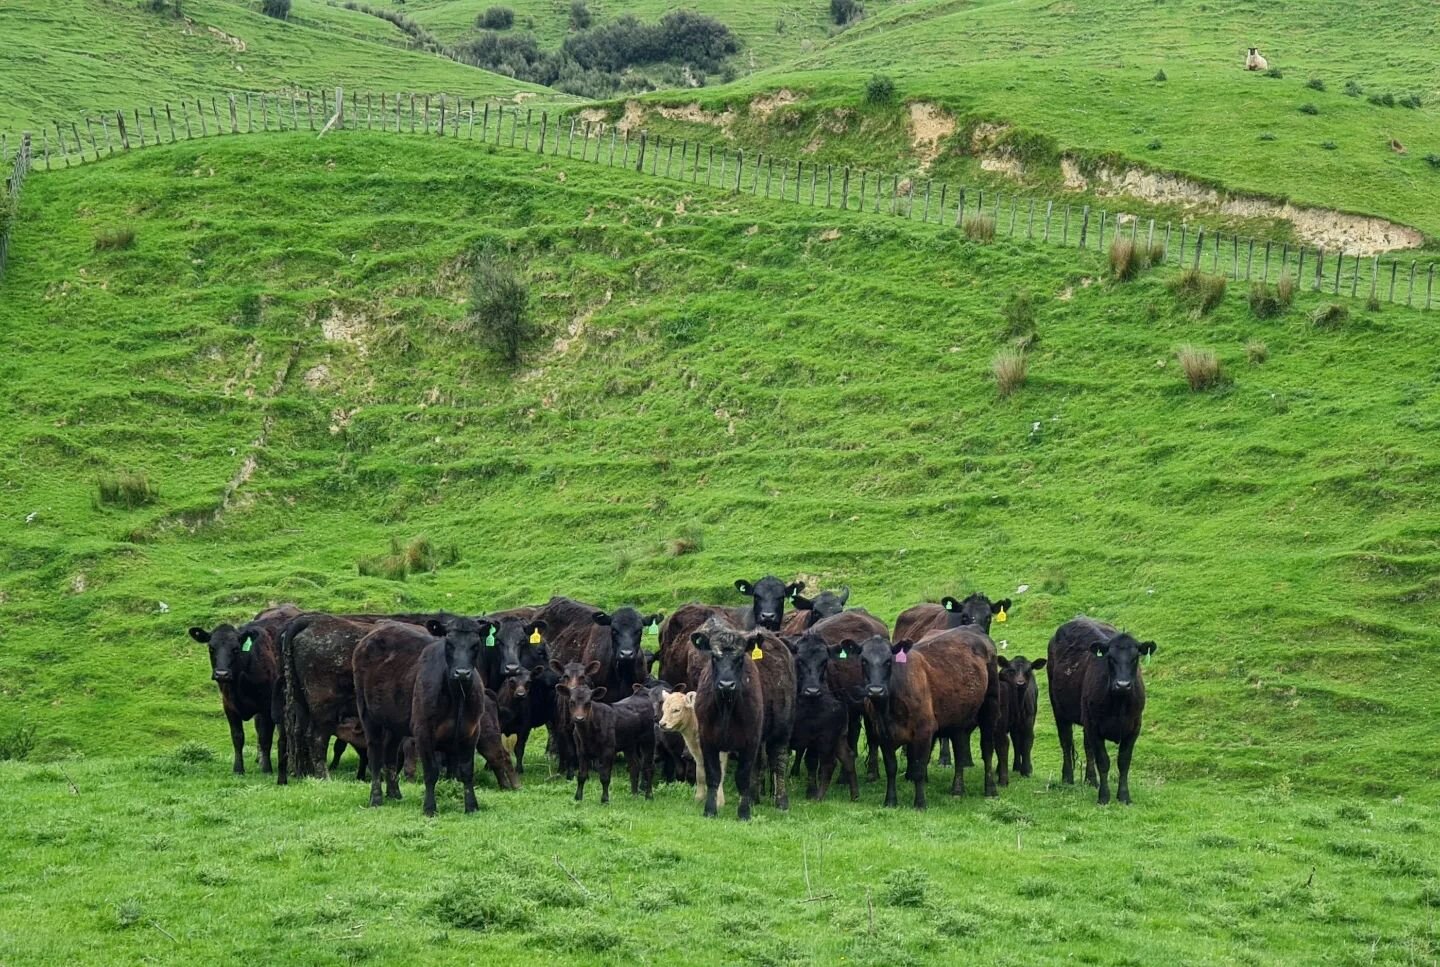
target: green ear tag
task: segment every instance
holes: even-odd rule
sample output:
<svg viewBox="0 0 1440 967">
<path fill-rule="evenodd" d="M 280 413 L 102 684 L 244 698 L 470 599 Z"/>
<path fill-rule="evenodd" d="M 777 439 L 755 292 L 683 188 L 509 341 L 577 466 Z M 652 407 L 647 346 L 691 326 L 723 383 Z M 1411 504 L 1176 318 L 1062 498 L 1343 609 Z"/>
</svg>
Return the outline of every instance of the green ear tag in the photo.
<svg viewBox="0 0 1440 967">
<path fill-rule="evenodd" d="M 1149 666 L 1152 655 L 1153 657 L 1153 652 L 1145 654 L 1143 663 L 1147 667 Z"/>
<path fill-rule="evenodd" d="M 658 624 L 653 624 L 646 627 L 645 633 L 648 635 L 658 635 Z"/>
<path fill-rule="evenodd" d="M 839 652 L 838 657 L 840 659 L 846 659 L 848 656 L 848 652 L 843 649 Z"/>
<path fill-rule="evenodd" d="M 251 651 L 253 642 L 253 639 L 247 638 L 242 647 L 242 651 L 247 653 Z"/>
</svg>

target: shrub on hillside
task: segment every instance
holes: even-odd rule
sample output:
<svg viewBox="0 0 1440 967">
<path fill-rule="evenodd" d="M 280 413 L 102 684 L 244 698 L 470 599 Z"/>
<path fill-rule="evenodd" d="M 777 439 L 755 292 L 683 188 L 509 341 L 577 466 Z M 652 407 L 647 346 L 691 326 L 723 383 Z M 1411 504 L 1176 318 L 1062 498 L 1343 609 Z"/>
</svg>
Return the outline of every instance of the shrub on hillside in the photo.
<svg viewBox="0 0 1440 967">
<path fill-rule="evenodd" d="M 481 29 L 501 31 L 513 28 L 515 15 L 512 8 L 501 6 L 491 6 L 477 16 L 476 26 Z"/>
<path fill-rule="evenodd" d="M 1313 116 L 1320 113 L 1318 108 L 1313 103 L 1304 103 L 1298 109 L 1301 113 Z"/>
<path fill-rule="evenodd" d="M 1212 275 L 1195 268 L 1186 268 L 1171 284 L 1171 290 L 1199 316 L 1207 314 L 1220 304 L 1226 291 L 1227 281 L 1223 275 Z"/>
<path fill-rule="evenodd" d="M 1222 369 L 1219 359 L 1213 351 L 1186 345 L 1177 350 L 1177 358 L 1183 374 L 1191 390 L 1198 393 L 1219 384 L 1222 378 Z"/>
<path fill-rule="evenodd" d="M 569 24 L 571 30 L 581 30 L 589 28 L 592 24 L 593 17 L 585 0 L 572 0 L 570 5 Z"/>
<path fill-rule="evenodd" d="M 1357 97 L 1362 95 L 1364 91 L 1363 87 L 1357 82 L 1353 80 L 1347 80 L 1344 91 L 1346 96 Z"/>
<path fill-rule="evenodd" d="M 1345 305 L 1337 303 L 1329 303 L 1317 307 L 1310 315 L 1311 324 L 1318 328 L 1334 328 L 1343 324 L 1348 318 L 1349 312 Z"/>
<path fill-rule="evenodd" d="M 1028 334 L 1034 330 L 1035 316 L 1034 299 L 1027 289 L 1014 289 L 1010 294 L 1002 311 L 1006 322 L 1006 335 L 1013 337 Z"/>
<path fill-rule="evenodd" d="M 1440 154 L 1431 153 L 1424 156 L 1424 160 L 1433 168 L 1440 169 Z M 3 210 L 0 210 L 0 219 L 3 219 Z"/>
<path fill-rule="evenodd" d="M 1273 79 L 1283 79 L 1283 73 L 1279 67 L 1272 67 L 1264 72 L 1264 76 Z"/>
<path fill-rule="evenodd" d="M 1164 264 L 1167 256 L 1167 248 L 1165 243 L 1162 238 L 1161 240 L 1154 240 L 1148 243 L 1146 253 L 1146 258 L 1150 266 L 1159 266 Z"/>
<path fill-rule="evenodd" d="M 1373 105 L 1388 107 L 1393 107 L 1396 103 L 1396 99 L 1393 93 L 1387 92 L 1370 95 L 1367 100 Z"/>
<path fill-rule="evenodd" d="M 832 21 L 838 26 L 845 26 L 862 18 L 864 14 L 864 7 L 860 0 L 831 0 L 830 9 Z"/>
<path fill-rule="evenodd" d="M 994 240 L 996 232 L 996 223 L 994 218 L 988 215 L 979 214 L 965 217 L 963 224 L 963 231 L 969 240 L 979 242 L 989 242 Z"/>
<path fill-rule="evenodd" d="M 1423 106 L 1423 102 L 1419 94 L 1412 93 L 1404 96 L 1399 100 L 1399 104 L 1403 107 L 1411 109 L 1417 109 Z"/>
<path fill-rule="evenodd" d="M 992 361 L 992 373 L 995 379 L 998 392 L 1001 398 L 1007 397 L 1025 384 L 1028 374 L 1028 361 L 1025 352 L 1013 349 L 1003 349 L 995 355 Z"/>
<path fill-rule="evenodd" d="M 1251 287 L 1248 298 L 1249 305 L 1254 315 L 1260 319 L 1272 318 L 1280 313 L 1284 307 L 1269 286 L 1262 282 L 1254 282 Z"/>
<path fill-rule="evenodd" d="M 1306 83 L 1306 87 L 1310 89 L 1322 92 L 1326 91 L 1326 84 L 1324 80 L 1320 78 L 1310 78 Z"/>
<path fill-rule="evenodd" d="M 94 240 L 94 247 L 96 251 L 114 250 L 126 250 L 133 246 L 136 235 L 135 228 L 127 226 L 97 230 Z"/>
<path fill-rule="evenodd" d="M 1152 80 L 1156 82 L 1164 82 L 1168 80 L 1166 73 L 1163 69 L 1159 69 L 1153 77 Z"/>
<path fill-rule="evenodd" d="M 1366 307 L 1367 311 L 1373 313 L 1381 311 L 1383 304 L 1378 294 L 1372 294 L 1367 298 Z"/>
<path fill-rule="evenodd" d="M 261 0 L 261 9 L 264 14 L 273 18 L 283 20 L 287 20 L 291 7 L 291 0 Z"/>
<path fill-rule="evenodd" d="M 116 475 L 101 477 L 97 482 L 98 501 L 102 505 L 118 506 L 128 510 L 137 508 L 153 502 L 158 496 L 158 490 L 149 480 L 145 473 L 121 473 Z"/>
<path fill-rule="evenodd" d="M 895 99 L 895 85 L 893 79 L 887 75 L 879 74 L 874 74 L 866 84 L 866 102 L 873 105 L 889 104 Z"/>
<path fill-rule="evenodd" d="M 522 278 L 513 268 L 484 256 L 476 265 L 471 284 L 468 330 L 484 345 L 511 365 L 518 362 L 521 350 L 538 335 L 539 328 L 530 318 L 528 308 L 528 287 Z"/>
</svg>

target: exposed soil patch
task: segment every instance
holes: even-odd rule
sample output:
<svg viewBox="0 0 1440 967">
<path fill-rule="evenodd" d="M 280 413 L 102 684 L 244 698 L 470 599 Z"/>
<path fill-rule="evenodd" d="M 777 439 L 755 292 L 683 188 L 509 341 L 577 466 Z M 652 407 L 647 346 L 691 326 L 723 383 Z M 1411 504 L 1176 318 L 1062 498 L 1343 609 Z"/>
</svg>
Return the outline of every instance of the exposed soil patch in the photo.
<svg viewBox="0 0 1440 967">
<path fill-rule="evenodd" d="M 955 120 L 936 105 L 924 102 L 910 103 L 909 112 L 913 149 L 918 160 L 922 171 L 927 170 L 941 152 L 941 143 L 955 132 L 956 126 Z"/>
<path fill-rule="evenodd" d="M 677 107 L 660 106 L 655 109 L 658 114 L 665 119 L 706 125 L 718 128 L 728 136 L 730 132 L 730 128 L 736 116 L 734 111 L 729 109 L 723 112 L 714 112 L 705 110 L 697 102 Z"/>
<path fill-rule="evenodd" d="M 783 88 L 769 95 L 758 95 L 750 101 L 749 112 L 752 117 L 762 120 L 766 119 L 778 108 L 796 103 L 800 100 L 799 96 L 787 88 Z"/>
<path fill-rule="evenodd" d="M 369 328 L 366 319 L 360 314 L 347 312 L 339 306 L 332 306 L 330 315 L 320 322 L 324 339 L 331 342 L 339 342 L 354 345 L 363 356 L 365 350 L 365 337 Z"/>
</svg>

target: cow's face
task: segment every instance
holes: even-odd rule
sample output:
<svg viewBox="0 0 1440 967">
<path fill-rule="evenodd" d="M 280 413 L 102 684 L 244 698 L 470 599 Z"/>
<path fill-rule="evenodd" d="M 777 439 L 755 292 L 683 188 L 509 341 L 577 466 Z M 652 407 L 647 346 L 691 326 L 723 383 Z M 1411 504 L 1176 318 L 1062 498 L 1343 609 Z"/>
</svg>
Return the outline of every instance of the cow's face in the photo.
<svg viewBox="0 0 1440 967">
<path fill-rule="evenodd" d="M 1108 641 L 1096 645 L 1095 654 L 1106 663 L 1110 695 L 1127 696 L 1132 693 L 1139 674 L 1139 660 L 1142 656 L 1154 653 L 1156 646 L 1154 642 L 1139 642 L 1127 633 L 1121 633 Z"/>
<path fill-rule="evenodd" d="M 584 723 L 590 718 L 595 702 L 603 699 L 607 691 L 604 686 L 593 688 L 584 684 L 580 684 L 573 687 L 561 685 L 556 687 L 557 692 L 567 699 L 570 719 L 576 723 Z"/>
<path fill-rule="evenodd" d="M 753 598 L 752 608 L 756 627 L 778 632 L 783 618 L 785 601 L 804 589 L 804 582 L 797 582 L 787 585 L 774 576 L 767 576 L 754 584 L 742 579 L 735 581 L 735 587 L 743 594 Z"/>
<path fill-rule="evenodd" d="M 860 656 L 862 682 L 867 698 L 882 701 L 888 700 L 891 691 L 893 670 L 897 657 L 902 654 L 907 656 L 913 644 L 907 639 L 893 644 L 881 635 L 874 635 L 857 645 L 853 640 L 842 641 L 842 646 L 852 651 L 858 648 Z"/>
<path fill-rule="evenodd" d="M 1045 667 L 1048 659 L 1042 658 L 1032 662 L 1022 656 L 1018 655 L 1012 658 L 998 655 L 999 675 L 1001 683 L 1012 687 L 1023 692 L 1034 679 L 1034 672 Z"/>
<path fill-rule="evenodd" d="M 759 646 L 763 636 L 760 632 L 743 633 L 723 626 L 712 620 L 701 629 L 692 634 L 691 640 L 694 647 L 710 656 L 714 686 L 719 700 L 726 703 L 733 702 L 740 693 L 745 680 L 745 665 L 750 651 Z"/>
<path fill-rule="evenodd" d="M 445 659 L 449 677 L 455 681 L 468 681 L 475 669 L 480 653 L 493 625 L 488 621 L 453 615 L 431 620 L 425 626 L 432 636 L 443 639 Z"/>
<path fill-rule="evenodd" d="M 942 598 L 941 604 L 949 616 L 948 626 L 953 628 L 970 625 L 978 626 L 984 633 L 989 634 L 993 616 L 1002 610 L 1009 610 L 1012 601 L 1008 598 L 993 602 L 982 593 L 973 593 L 962 601 L 951 597 Z"/>
<path fill-rule="evenodd" d="M 248 626 L 238 630 L 228 623 L 219 625 L 211 632 L 198 627 L 189 628 L 189 635 L 198 642 L 207 645 L 212 672 L 212 679 L 218 683 L 228 683 L 238 677 L 243 656 L 254 644 L 255 631 Z"/>
<path fill-rule="evenodd" d="M 684 732 L 692 730 L 696 726 L 695 707 L 695 693 L 678 690 L 664 694 L 659 722 L 662 730 L 668 732 Z"/>
<path fill-rule="evenodd" d="M 509 677 L 513 682 L 513 693 L 516 698 L 522 699 L 527 697 L 531 686 L 532 678 L 536 673 L 533 669 L 522 667 Z"/>
<path fill-rule="evenodd" d="M 538 631 L 543 635 L 547 624 L 543 621 L 526 622 L 513 616 L 501 619 L 495 626 L 493 647 L 498 651 L 498 666 L 503 677 L 513 676 L 523 667 L 530 667 L 538 663 L 543 664 L 539 656 L 544 644 L 531 645 L 531 637 Z"/>
<path fill-rule="evenodd" d="M 795 640 L 791 647 L 796 659 L 796 678 L 798 695 L 802 698 L 818 698 L 827 686 L 825 676 L 831 653 L 824 639 L 816 635 L 807 633 Z"/>
<path fill-rule="evenodd" d="M 595 623 L 610 628 L 613 655 L 616 664 L 633 663 L 643 663 L 642 638 L 647 628 L 659 624 L 663 617 L 660 613 L 642 616 L 634 608 L 623 607 L 612 613 L 596 612 L 593 616 Z"/>
<path fill-rule="evenodd" d="M 593 678 L 600 672 L 600 664 L 597 660 L 587 664 L 579 662 L 562 663 L 557 659 L 552 659 L 548 665 L 559 677 L 556 687 L 557 693 L 561 687 L 573 688 L 579 685 L 589 685 L 593 683 Z"/>
<path fill-rule="evenodd" d="M 805 625 L 806 629 L 826 618 L 842 613 L 850 592 L 849 587 L 845 587 L 839 592 L 823 591 L 813 599 L 804 598 L 798 592 L 794 594 L 792 600 L 797 610 L 807 611 Z"/>
</svg>

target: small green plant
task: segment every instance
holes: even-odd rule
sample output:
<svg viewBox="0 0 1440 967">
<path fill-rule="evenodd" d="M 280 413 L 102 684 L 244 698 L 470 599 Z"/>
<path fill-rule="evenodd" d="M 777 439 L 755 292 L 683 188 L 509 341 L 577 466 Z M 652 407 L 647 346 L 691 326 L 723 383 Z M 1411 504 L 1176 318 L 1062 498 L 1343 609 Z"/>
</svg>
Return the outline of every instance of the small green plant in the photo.
<svg viewBox="0 0 1440 967">
<path fill-rule="evenodd" d="M 379 577 L 390 580 L 403 581 L 411 574 L 430 573 L 458 562 L 460 555 L 458 544 L 436 545 L 424 537 L 417 537 L 402 545 L 398 539 L 392 537 L 389 554 L 357 560 L 357 572 L 363 576 Z"/>
<path fill-rule="evenodd" d="M 238 307 L 238 315 L 240 326 L 253 327 L 259 325 L 262 318 L 263 301 L 260 293 L 250 292 L 241 296 Z"/>
<path fill-rule="evenodd" d="M 35 750 L 37 729 L 34 724 L 21 721 L 0 730 L 0 761 L 24 761 Z"/>
<path fill-rule="evenodd" d="M 1162 141 L 1158 138 L 1153 138 L 1147 145 L 1148 150 L 1160 150 L 1163 146 Z"/>
<path fill-rule="evenodd" d="M 1285 270 L 1277 281 L 1275 288 L 1275 296 L 1280 305 L 1287 308 L 1292 305 L 1296 289 L 1296 281 L 1294 276 Z"/>
<path fill-rule="evenodd" d="M 1417 109 L 1423 106 L 1421 96 L 1415 93 L 1410 93 L 1400 98 L 1399 101 L 1400 106 L 1410 109 Z"/>
<path fill-rule="evenodd" d="M 115 922 L 118 929 L 128 929 L 140 923 L 144 915 L 143 907 L 138 900 L 132 898 L 121 902 L 115 909 Z"/>
<path fill-rule="evenodd" d="M 477 17 L 476 26 L 482 29 L 502 31 L 511 29 L 514 25 L 515 15 L 513 9 L 502 6 L 493 6 L 488 8 Z"/>
<path fill-rule="evenodd" d="M 1264 72 L 1264 77 L 1275 79 L 1283 79 L 1283 73 L 1279 67 L 1272 67 Z"/>
<path fill-rule="evenodd" d="M 1394 107 L 1396 104 L 1396 99 L 1393 93 L 1388 92 L 1370 95 L 1367 100 L 1373 105 L 1387 107 Z"/>
<path fill-rule="evenodd" d="M 1366 304 L 1367 312 L 1376 313 L 1382 311 L 1382 301 L 1377 294 L 1373 294 L 1368 297 Z"/>
<path fill-rule="evenodd" d="M 125 473 L 102 477 L 97 481 L 98 500 L 101 505 L 117 506 L 129 510 L 148 505 L 159 497 L 158 490 L 144 473 Z"/>
<path fill-rule="evenodd" d="M 1168 80 L 1168 78 L 1164 70 L 1160 68 L 1153 77 L 1152 80 L 1156 82 L 1164 82 Z"/>
<path fill-rule="evenodd" d="M 1364 92 L 1363 86 L 1353 80 L 1347 80 L 1344 90 L 1344 95 L 1352 97 L 1360 97 Z"/>
<path fill-rule="evenodd" d="M 1193 392 L 1201 392 L 1219 384 L 1222 379 L 1222 368 L 1218 356 L 1211 350 L 1184 345 L 1177 352 L 1177 360 L 1187 384 Z"/>
<path fill-rule="evenodd" d="M 112 228 L 102 229 L 97 232 L 94 239 L 94 250 L 99 251 L 112 250 L 116 251 L 129 249 L 134 245 L 136 234 L 135 228 L 128 226 L 121 226 Z"/>
<path fill-rule="evenodd" d="M 1320 78 L 1310 78 L 1306 83 L 1306 87 L 1315 91 L 1324 92 L 1326 89 L 1326 82 Z"/>
<path fill-rule="evenodd" d="M 1434 169 L 1440 170 L 1440 154 L 1430 153 L 1424 156 L 1424 160 Z"/>
<path fill-rule="evenodd" d="M 478 260 L 471 283 L 470 306 L 466 328 L 478 337 L 480 342 L 512 366 L 518 362 L 522 349 L 538 336 L 539 328 L 530 318 L 528 308 L 529 291 L 526 283 L 513 268 L 486 256 Z"/>
<path fill-rule="evenodd" d="M 1348 320 L 1349 312 L 1345 305 L 1338 303 L 1328 303 L 1317 307 L 1311 314 L 1310 319 L 1313 326 L 1323 329 L 1334 328 L 1344 324 Z"/>
<path fill-rule="evenodd" d="M 992 373 L 996 382 L 997 390 L 1001 398 L 1007 398 L 1025 384 L 1028 374 L 1028 360 L 1025 352 L 1014 349 L 1002 349 L 992 360 Z"/>
<path fill-rule="evenodd" d="M 1134 240 L 1124 237 L 1117 237 L 1112 241 L 1108 256 L 1112 277 L 1118 281 L 1129 281 L 1138 276 L 1141 271 L 1148 267 L 1148 250 L 1142 245 L 1138 245 Z"/>
<path fill-rule="evenodd" d="M 1267 319 L 1278 315 L 1284 308 L 1269 286 L 1262 282 L 1255 282 L 1251 287 L 1248 299 L 1252 312 L 1258 319 Z"/>
<path fill-rule="evenodd" d="M 1264 363 L 1268 360 L 1268 346 L 1264 341 L 1258 340 L 1252 340 L 1247 342 L 1245 348 L 1247 359 L 1252 365 L 1260 365 Z"/>
<path fill-rule="evenodd" d="M 1035 322 L 1035 309 L 1033 297 L 1029 290 L 1021 288 L 1011 291 L 1002 310 L 1006 325 L 1006 336 L 1019 336 L 1033 331 Z"/>
<path fill-rule="evenodd" d="M 897 868 L 885 877 L 881 890 L 881 898 L 888 906 L 903 907 L 921 907 L 925 905 L 930 886 L 929 874 L 924 870 L 916 868 Z"/>
<path fill-rule="evenodd" d="M 1337 149 L 1337 143 L 1331 140 L 1328 140 L 1320 143 L 1320 147 L 1324 150 L 1332 151 Z"/>
<path fill-rule="evenodd" d="M 1258 140 L 1262 141 L 1271 142 L 1276 141 L 1277 139 L 1276 135 L 1270 131 L 1265 131 L 1258 136 Z"/>
<path fill-rule="evenodd" d="M 887 75 L 877 73 L 871 77 L 866 86 L 866 102 L 872 105 L 882 105 L 891 103 L 895 97 L 896 90 L 894 80 Z"/>
<path fill-rule="evenodd" d="M 1222 275 L 1211 275 L 1193 267 L 1184 269 L 1178 278 L 1171 283 L 1171 289 L 1181 300 L 1189 306 L 1197 317 L 1209 314 L 1223 299 L 1227 285 L 1227 279 Z"/>
<path fill-rule="evenodd" d="M 187 765 L 197 765 L 215 761 L 216 755 L 212 748 L 194 740 L 186 740 L 176 747 L 172 754 L 175 761 Z"/>
<path fill-rule="evenodd" d="M 1150 266 L 1159 266 L 1164 265 L 1168 254 L 1165 242 L 1162 240 L 1156 240 L 1149 243 L 1147 247 L 1146 256 L 1147 261 Z"/>
<path fill-rule="evenodd" d="M 283 20 L 287 20 L 291 7 L 291 0 L 261 0 L 261 9 L 264 14 L 273 18 Z"/>
<path fill-rule="evenodd" d="M 968 216 L 963 220 L 963 230 L 967 238 L 972 241 L 986 243 L 993 241 L 996 233 L 996 223 L 994 218 L 988 215 L 981 214 Z"/>
<path fill-rule="evenodd" d="M 1303 114 L 1314 116 L 1320 113 L 1318 108 L 1312 103 L 1307 102 L 1301 105 L 1298 109 Z"/>
<path fill-rule="evenodd" d="M 703 526 L 697 521 L 691 521 L 681 527 L 677 535 L 665 543 L 663 550 L 665 555 L 669 557 L 678 557 L 703 550 L 704 546 Z"/>
</svg>

